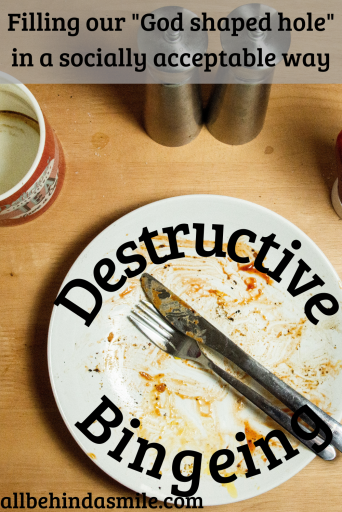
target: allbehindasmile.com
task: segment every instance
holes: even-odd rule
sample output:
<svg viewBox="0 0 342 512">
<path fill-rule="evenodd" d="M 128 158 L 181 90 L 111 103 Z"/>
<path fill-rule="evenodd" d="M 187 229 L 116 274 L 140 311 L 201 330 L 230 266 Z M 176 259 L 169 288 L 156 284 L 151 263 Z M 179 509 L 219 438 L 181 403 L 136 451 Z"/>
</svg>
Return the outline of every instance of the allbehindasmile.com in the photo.
<svg viewBox="0 0 342 512">
<path fill-rule="evenodd" d="M 153 509 L 164 508 L 170 509 L 174 507 L 178 509 L 185 508 L 203 508 L 202 497 L 167 497 L 162 501 L 158 501 L 157 497 L 147 497 L 145 493 L 138 494 L 134 497 L 100 497 L 102 496 L 93 497 L 92 493 L 88 492 L 86 496 L 82 497 L 68 496 L 64 492 L 61 497 L 55 496 L 51 491 L 48 496 L 36 497 L 27 492 L 15 492 L 11 494 L 13 495 L 1 497 L 0 505 L 2 509 L 82 509 L 145 509 L 149 508 Z"/>
</svg>

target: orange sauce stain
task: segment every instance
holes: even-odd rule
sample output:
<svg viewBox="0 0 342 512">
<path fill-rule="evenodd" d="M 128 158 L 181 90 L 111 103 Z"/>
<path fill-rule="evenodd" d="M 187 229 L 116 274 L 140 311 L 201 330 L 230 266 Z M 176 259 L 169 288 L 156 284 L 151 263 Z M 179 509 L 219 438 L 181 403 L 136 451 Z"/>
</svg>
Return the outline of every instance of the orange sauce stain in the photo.
<svg viewBox="0 0 342 512">
<path fill-rule="evenodd" d="M 87 454 L 91 459 L 95 460 L 96 459 L 96 455 L 93 453 L 89 453 Z"/>
<path fill-rule="evenodd" d="M 173 393 L 182 399 L 184 399 L 195 400 L 198 407 L 199 412 L 201 416 L 206 417 L 211 417 L 212 413 L 211 402 L 207 400 L 200 396 L 188 396 L 184 394 L 179 392 L 178 392 Z"/>
<path fill-rule="evenodd" d="M 266 281 L 266 283 L 270 285 L 273 282 L 268 275 L 257 270 L 254 266 L 254 262 L 253 262 L 243 265 L 238 264 L 238 270 L 241 270 L 249 273 L 253 273 L 260 276 L 262 278 Z"/>
<path fill-rule="evenodd" d="M 253 301 L 257 301 L 261 296 L 263 294 L 263 290 L 262 289 L 258 289 L 256 294 L 249 294 L 251 295 L 247 298 L 242 299 L 239 303 L 240 307 L 241 306 L 245 305 Z"/>
<path fill-rule="evenodd" d="M 119 294 L 120 297 L 122 298 L 130 293 L 134 290 L 136 286 L 135 284 L 132 284 L 128 286 L 124 291 Z"/>
<path fill-rule="evenodd" d="M 165 391 L 166 387 L 167 387 L 165 383 L 161 383 L 161 384 L 156 385 L 156 390 L 161 393 L 163 393 Z"/>
<path fill-rule="evenodd" d="M 211 294 L 216 296 L 217 298 L 217 303 L 218 305 L 224 307 L 226 304 L 226 300 L 225 302 L 224 297 L 227 297 L 227 294 L 218 290 L 210 289 L 207 291 Z"/>
<path fill-rule="evenodd" d="M 152 377 L 147 373 L 140 371 L 142 372 L 139 372 L 140 375 L 147 380 L 152 380 Z"/>
<path fill-rule="evenodd" d="M 255 289 L 257 285 L 256 279 L 253 277 L 249 277 L 245 279 L 244 282 L 246 285 L 246 289 L 247 291 Z"/>
<path fill-rule="evenodd" d="M 202 398 L 198 398 L 197 402 L 199 406 L 199 411 L 201 416 L 206 417 L 211 417 L 212 413 L 211 404 L 209 401 L 205 400 Z"/>
<path fill-rule="evenodd" d="M 245 421 L 244 426 L 245 424 L 245 432 L 246 438 L 250 452 L 251 452 L 252 455 L 255 450 L 254 442 L 258 440 L 263 437 L 260 433 L 256 432 L 250 425 L 248 421 Z"/>
<path fill-rule="evenodd" d="M 232 275 L 233 274 L 229 274 L 226 270 L 223 262 L 221 261 L 219 261 L 220 266 L 221 265 L 223 273 L 227 276 L 227 279 L 230 279 Z"/>
<path fill-rule="evenodd" d="M 115 335 L 111 332 L 108 336 L 108 338 L 107 338 L 110 343 L 113 339 L 115 337 L 113 336 Z"/>
<path fill-rule="evenodd" d="M 160 394 L 166 391 L 168 392 L 167 385 L 160 381 L 166 376 L 162 373 L 158 374 L 152 377 L 152 376 L 145 372 L 140 371 L 139 374 L 144 378 L 149 381 L 153 380 L 157 382 L 151 390 L 150 393 L 152 409 L 149 413 L 150 415 L 152 414 L 156 416 L 161 416 L 160 407 Z M 147 386 L 151 385 L 148 382 L 146 385 Z"/>
<path fill-rule="evenodd" d="M 197 295 L 204 296 L 203 293 L 203 288 L 206 283 L 205 281 L 200 278 L 196 277 L 184 277 L 183 276 L 182 281 L 183 284 L 186 289 L 186 293 L 192 295 Z M 180 269 L 178 270 L 182 270 L 184 269 Z M 173 269 L 175 269 L 174 266 Z"/>
<path fill-rule="evenodd" d="M 336 361 L 338 362 L 334 364 L 330 361 L 329 361 L 325 363 L 321 365 L 320 364 L 319 370 L 322 376 L 329 374 L 330 374 L 334 376 L 338 375 L 342 367 L 341 361 Z"/>
<path fill-rule="evenodd" d="M 190 282 L 191 292 L 193 294 L 198 294 L 202 289 L 201 285 L 197 282 L 198 283 L 195 282 L 191 283 Z"/>
</svg>

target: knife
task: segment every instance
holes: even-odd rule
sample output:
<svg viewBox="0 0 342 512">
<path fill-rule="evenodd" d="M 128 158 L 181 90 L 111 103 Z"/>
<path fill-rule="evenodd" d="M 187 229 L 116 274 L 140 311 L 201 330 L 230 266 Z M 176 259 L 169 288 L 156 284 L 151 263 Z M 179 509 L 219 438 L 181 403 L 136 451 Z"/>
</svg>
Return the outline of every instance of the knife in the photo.
<svg viewBox="0 0 342 512">
<path fill-rule="evenodd" d="M 234 363 L 270 392 L 295 413 L 300 407 L 306 406 L 316 413 L 331 430 L 333 437 L 330 444 L 342 452 L 342 428 L 341 424 L 284 382 L 244 351 L 230 339 L 204 318 L 189 305 L 151 275 L 144 273 L 141 277 L 142 287 L 148 299 L 171 325 L 178 330 L 194 339 L 200 344 L 202 343 L 219 353 Z M 303 414 L 302 418 L 310 425 L 316 429 L 316 425 L 311 418 Z"/>
</svg>

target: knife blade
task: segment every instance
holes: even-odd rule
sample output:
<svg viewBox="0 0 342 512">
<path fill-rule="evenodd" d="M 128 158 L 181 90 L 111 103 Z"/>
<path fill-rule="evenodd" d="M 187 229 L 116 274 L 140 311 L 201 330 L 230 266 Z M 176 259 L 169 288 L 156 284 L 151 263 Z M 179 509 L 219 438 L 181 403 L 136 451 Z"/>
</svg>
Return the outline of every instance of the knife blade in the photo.
<svg viewBox="0 0 342 512">
<path fill-rule="evenodd" d="M 300 407 L 307 405 L 313 412 L 317 414 L 330 429 L 333 435 L 331 444 L 342 452 L 342 425 L 280 379 L 243 350 L 229 338 L 203 317 L 188 304 L 151 275 L 144 273 L 141 277 L 142 287 L 148 299 L 171 325 L 178 330 L 194 339 L 200 344 L 204 344 L 213 349 L 234 363 L 270 392 L 292 411 L 296 412 Z M 315 421 L 303 413 L 302 418 L 311 426 L 316 427 Z"/>
</svg>

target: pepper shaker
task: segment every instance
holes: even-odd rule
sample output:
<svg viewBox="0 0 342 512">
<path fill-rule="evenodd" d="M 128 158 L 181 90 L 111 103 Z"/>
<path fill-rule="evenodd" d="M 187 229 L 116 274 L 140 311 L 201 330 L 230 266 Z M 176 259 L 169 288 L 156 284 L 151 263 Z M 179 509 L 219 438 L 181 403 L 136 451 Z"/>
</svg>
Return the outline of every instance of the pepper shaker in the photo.
<svg viewBox="0 0 342 512">
<path fill-rule="evenodd" d="M 164 146 L 175 147 L 185 145 L 197 137 L 202 127 L 203 121 L 203 114 L 200 83 L 196 83 L 196 68 L 183 66 L 177 61 L 171 60 L 172 66 L 169 62 L 170 55 L 174 53 L 180 55 L 187 53 L 191 57 L 196 53 L 204 53 L 208 45 L 208 37 L 206 33 L 201 31 L 195 32 L 190 31 L 190 23 L 195 14 L 188 10 L 181 7 L 163 7 L 153 11 L 154 21 L 158 22 L 158 26 L 169 27 L 165 30 L 157 29 L 147 32 L 140 27 L 138 34 L 138 45 L 140 53 L 146 53 L 147 59 L 147 67 L 150 83 L 146 84 L 144 115 L 144 123 L 147 134 L 155 141 Z M 154 60 L 156 53 L 164 53 L 167 60 L 167 66 L 157 68 Z M 181 13 L 182 27 L 175 19 Z M 166 19 L 169 23 L 165 22 L 162 18 Z M 175 20 L 171 25 L 171 20 Z"/>
<path fill-rule="evenodd" d="M 221 44 L 224 51 L 228 54 L 236 53 L 243 57 L 245 53 L 250 54 L 247 59 L 248 66 L 232 67 L 233 66 L 220 67 L 218 71 L 218 80 L 209 103 L 207 118 L 207 127 L 210 133 L 221 142 L 232 145 L 241 145 L 251 141 L 259 134 L 263 127 L 266 115 L 274 71 L 274 67 L 266 66 L 266 55 L 272 52 L 275 56 L 271 64 L 277 65 L 282 59 L 282 53 L 288 52 L 291 40 L 290 32 L 278 32 L 278 12 L 273 8 L 260 4 L 248 4 L 239 7 L 230 13 L 227 18 L 242 18 L 244 22 L 244 29 L 235 36 L 228 32 L 221 32 Z M 246 23 L 249 18 L 256 18 L 257 22 L 253 30 L 247 30 Z M 264 28 L 272 30 L 261 30 L 260 25 Z"/>
</svg>

